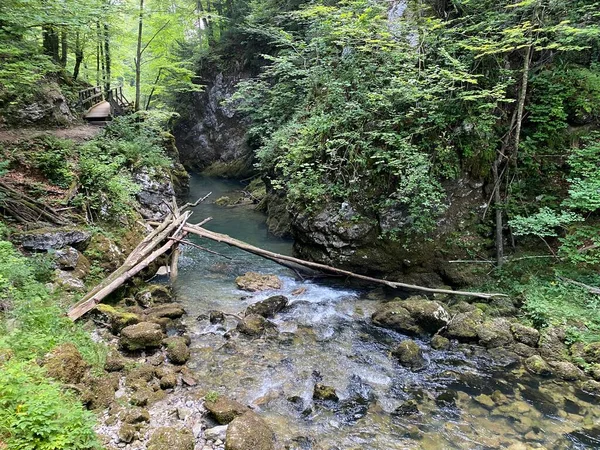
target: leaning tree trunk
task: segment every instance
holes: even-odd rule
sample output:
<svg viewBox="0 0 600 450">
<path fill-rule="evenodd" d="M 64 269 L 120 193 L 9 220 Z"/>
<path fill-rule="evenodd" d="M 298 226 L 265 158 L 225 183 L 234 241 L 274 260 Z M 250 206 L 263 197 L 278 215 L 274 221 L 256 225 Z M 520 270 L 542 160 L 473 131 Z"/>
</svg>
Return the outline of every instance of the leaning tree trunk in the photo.
<svg viewBox="0 0 600 450">
<path fill-rule="evenodd" d="M 105 86 L 105 92 L 108 94 L 111 88 L 111 56 L 110 49 L 109 32 L 109 28 L 107 23 L 105 21 L 104 26 L 104 36 L 103 34 L 104 42 L 104 52 L 106 73 Z"/>
<path fill-rule="evenodd" d="M 66 68 L 68 55 L 68 35 L 67 30 L 63 28 L 61 32 L 60 38 L 61 44 L 60 65 L 64 68 Z"/>
</svg>

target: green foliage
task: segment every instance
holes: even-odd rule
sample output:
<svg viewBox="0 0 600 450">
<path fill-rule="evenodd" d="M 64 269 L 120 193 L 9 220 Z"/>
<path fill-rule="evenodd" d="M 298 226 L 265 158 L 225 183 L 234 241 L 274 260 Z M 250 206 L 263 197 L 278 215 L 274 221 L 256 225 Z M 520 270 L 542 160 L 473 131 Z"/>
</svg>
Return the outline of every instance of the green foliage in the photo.
<svg viewBox="0 0 600 450">
<path fill-rule="evenodd" d="M 45 372 L 35 362 L 59 344 L 70 342 L 76 345 L 86 360 L 96 367 L 102 367 L 104 352 L 102 347 L 93 342 L 89 334 L 66 317 L 63 307 L 49 293 L 43 283 L 47 281 L 46 276 L 40 268 L 39 260 L 29 260 L 18 253 L 11 243 L 0 240 L 0 352 L 11 357 L 0 365 L 0 438 L 9 448 L 34 450 L 84 449 L 99 448 L 93 429 L 94 418 L 73 396 L 62 392 L 58 384 L 45 377 Z"/>
<path fill-rule="evenodd" d="M 45 136 L 28 142 L 27 152 L 33 155 L 33 160 L 34 166 L 42 172 L 47 179 L 58 186 L 65 188 L 69 187 L 74 179 L 74 175 L 72 165 L 70 161 L 74 153 L 72 141 L 59 139 L 52 136 Z"/>
<path fill-rule="evenodd" d="M 0 366 L 1 381 L 0 386 L 0 438 L 10 449 L 33 450 L 59 450 L 63 449 L 88 450 L 101 448 L 91 425 L 94 420 L 92 413 L 84 410 L 73 395 L 62 391 L 58 383 L 46 378 L 44 371 L 33 363 L 12 360 Z"/>
</svg>

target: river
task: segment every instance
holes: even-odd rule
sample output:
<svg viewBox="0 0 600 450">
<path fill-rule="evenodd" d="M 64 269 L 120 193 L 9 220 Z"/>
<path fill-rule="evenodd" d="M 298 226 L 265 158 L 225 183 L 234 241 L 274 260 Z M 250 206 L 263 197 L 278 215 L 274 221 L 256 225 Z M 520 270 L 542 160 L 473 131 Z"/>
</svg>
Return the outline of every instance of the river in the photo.
<svg viewBox="0 0 600 450">
<path fill-rule="evenodd" d="M 413 371 L 400 365 L 390 354 L 391 348 L 406 336 L 371 325 L 370 316 L 380 302 L 389 299 L 391 293 L 379 288 L 348 286 L 335 279 L 308 280 L 273 262 L 225 245 L 191 237 L 194 242 L 230 259 L 187 246 L 180 261 L 180 274 L 175 286 L 176 294 L 188 312 L 186 324 L 192 338 L 190 367 L 204 390 L 217 392 L 252 406 L 269 422 L 284 448 L 297 449 L 519 449 L 537 448 L 558 449 L 600 448 L 598 429 L 600 410 L 597 403 L 570 384 L 525 375 L 517 362 L 501 353 L 491 354 L 479 347 L 455 344 L 447 351 L 432 350 L 427 339 L 416 340 L 425 353 L 428 365 L 423 370 Z M 264 215 L 247 207 L 224 207 L 214 204 L 215 199 L 242 188 L 237 182 L 192 176 L 190 198 L 195 199 L 212 191 L 209 201 L 194 208 L 193 223 L 212 216 L 205 228 L 227 234 L 254 245 L 280 253 L 291 254 L 293 242 L 272 236 L 267 231 Z M 236 320 L 232 317 L 223 324 L 212 324 L 206 319 L 195 320 L 212 309 L 240 315 L 248 305 L 276 294 L 287 295 L 291 304 L 273 320 L 279 331 L 275 337 L 253 339 L 235 333 Z M 281 291 L 252 294 L 237 289 L 234 278 L 248 271 L 276 274 L 284 281 Z M 340 401 L 312 401 L 313 389 L 316 382 L 335 387 Z M 418 414 L 407 414 L 407 405 L 417 406 Z"/>
</svg>

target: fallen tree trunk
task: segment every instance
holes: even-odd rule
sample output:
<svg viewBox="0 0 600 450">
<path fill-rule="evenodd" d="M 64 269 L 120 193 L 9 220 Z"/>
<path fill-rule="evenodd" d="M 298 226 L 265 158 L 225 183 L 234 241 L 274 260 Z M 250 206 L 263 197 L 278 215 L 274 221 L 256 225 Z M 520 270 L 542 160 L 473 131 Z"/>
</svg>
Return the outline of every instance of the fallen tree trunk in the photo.
<svg viewBox="0 0 600 450">
<path fill-rule="evenodd" d="M 271 252 L 251 245 L 226 235 L 210 231 L 196 225 L 186 224 L 183 228 L 184 231 L 215 241 L 224 243 L 272 260 L 279 263 L 283 262 L 287 262 L 314 269 L 326 272 L 333 273 L 395 288 L 401 288 L 431 293 L 436 293 L 454 295 L 459 295 L 487 299 L 495 297 L 506 297 L 506 294 L 496 293 L 485 293 L 432 288 L 417 285 L 391 281 L 372 277 L 355 273 L 325 265 Z"/>
<path fill-rule="evenodd" d="M 89 292 L 69 310 L 68 315 L 72 320 L 76 320 L 92 309 L 105 298 L 138 273 L 149 266 L 152 262 L 172 248 L 176 244 L 176 240 L 169 238 L 181 239 L 183 231 L 182 230 L 192 212 L 187 212 L 177 218 L 170 214 L 163 224 L 143 239 L 127 258 L 123 265 L 108 276 L 105 280 Z M 159 244 L 166 240 L 160 248 L 156 249 Z"/>
</svg>

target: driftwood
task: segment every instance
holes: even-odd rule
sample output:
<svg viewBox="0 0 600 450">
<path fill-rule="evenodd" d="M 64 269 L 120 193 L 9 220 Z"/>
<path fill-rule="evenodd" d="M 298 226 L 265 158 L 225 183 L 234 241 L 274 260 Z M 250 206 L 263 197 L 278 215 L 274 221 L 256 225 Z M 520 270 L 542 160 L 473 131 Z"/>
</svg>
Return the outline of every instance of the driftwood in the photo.
<svg viewBox="0 0 600 450">
<path fill-rule="evenodd" d="M 35 223 L 41 220 L 57 225 L 65 225 L 69 223 L 54 210 L 45 204 L 22 193 L 15 189 L 5 182 L 0 182 L 0 209 L 19 222 L 25 224 Z"/>
<path fill-rule="evenodd" d="M 317 270 L 336 274 L 354 278 L 378 284 L 382 284 L 394 288 L 401 288 L 431 293 L 436 293 L 454 295 L 460 295 L 487 299 L 495 297 L 506 297 L 506 294 L 496 293 L 485 293 L 432 288 L 417 285 L 391 281 L 372 277 L 355 273 L 318 263 L 307 261 L 301 259 L 279 254 L 258 248 L 224 234 L 213 232 L 205 229 L 197 225 L 187 224 L 183 228 L 184 231 L 215 241 L 224 243 L 272 260 L 279 263 L 283 262 L 295 264 Z"/>
</svg>

